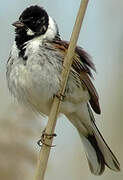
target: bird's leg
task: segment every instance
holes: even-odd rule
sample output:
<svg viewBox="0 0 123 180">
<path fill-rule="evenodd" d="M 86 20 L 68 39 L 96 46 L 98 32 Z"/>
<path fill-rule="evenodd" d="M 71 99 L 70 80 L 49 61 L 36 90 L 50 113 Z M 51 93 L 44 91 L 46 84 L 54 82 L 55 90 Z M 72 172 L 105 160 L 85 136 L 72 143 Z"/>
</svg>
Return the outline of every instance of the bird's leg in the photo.
<svg viewBox="0 0 123 180">
<path fill-rule="evenodd" d="M 57 136 L 55 133 L 51 134 L 45 133 L 45 130 L 47 129 L 45 129 L 42 134 L 41 138 L 37 143 L 41 148 L 42 144 L 43 144 L 49 147 L 55 147 L 55 145 L 52 145 L 52 146 L 46 143 L 45 142 L 46 139 L 52 139 L 52 138 Z"/>
<path fill-rule="evenodd" d="M 66 96 L 61 93 L 58 92 L 58 93 L 53 96 L 56 96 L 60 101 L 64 101 L 64 99 Z"/>
</svg>

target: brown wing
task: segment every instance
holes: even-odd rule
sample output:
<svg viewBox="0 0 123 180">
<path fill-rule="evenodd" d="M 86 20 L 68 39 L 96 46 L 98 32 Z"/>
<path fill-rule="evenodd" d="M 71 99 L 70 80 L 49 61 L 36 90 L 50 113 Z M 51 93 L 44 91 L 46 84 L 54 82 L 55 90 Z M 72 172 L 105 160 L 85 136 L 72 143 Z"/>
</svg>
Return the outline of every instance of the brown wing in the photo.
<svg viewBox="0 0 123 180">
<path fill-rule="evenodd" d="M 79 74 L 81 82 L 85 85 L 88 90 L 88 91 L 90 95 L 90 101 L 89 101 L 93 110 L 98 114 L 102 113 L 101 112 L 99 103 L 99 99 L 98 94 L 90 78 L 90 77 L 93 78 L 93 76 L 91 72 L 91 69 L 95 71 L 96 71 L 95 67 L 93 63 L 90 59 L 91 59 L 87 53 L 81 48 L 80 47 L 76 47 L 75 53 L 72 66 L 77 73 Z M 58 40 L 54 40 L 53 45 L 57 48 L 63 53 L 65 54 L 67 51 L 69 44 L 69 42 L 65 41 Z"/>
<path fill-rule="evenodd" d="M 81 71 L 80 76 L 81 81 L 84 83 L 88 90 L 90 95 L 90 101 L 89 101 L 91 105 L 91 106 L 96 113 L 99 114 L 101 113 L 99 102 L 99 98 L 96 90 L 89 77 L 87 73 Z"/>
</svg>

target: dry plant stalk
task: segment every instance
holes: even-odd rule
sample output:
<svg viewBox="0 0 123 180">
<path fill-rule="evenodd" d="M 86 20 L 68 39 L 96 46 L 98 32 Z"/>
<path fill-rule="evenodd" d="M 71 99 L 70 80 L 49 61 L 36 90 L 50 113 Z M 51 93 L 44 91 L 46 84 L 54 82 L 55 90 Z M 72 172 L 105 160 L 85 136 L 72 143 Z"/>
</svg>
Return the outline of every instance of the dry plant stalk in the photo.
<svg viewBox="0 0 123 180">
<path fill-rule="evenodd" d="M 87 6 L 89 0 L 81 0 L 81 2 L 79 10 L 74 27 L 70 41 L 70 42 L 67 53 L 64 60 L 63 67 L 64 67 L 61 76 L 62 77 L 61 84 L 61 88 L 59 92 L 59 94 L 64 94 L 64 92 L 66 85 L 70 69 L 72 64 L 74 52 L 76 47 L 76 45 L 80 31 L 81 27 L 83 21 Z M 47 146 L 44 144 L 43 144 L 41 149 L 37 166 L 35 180 L 43 180 L 47 165 L 48 160 L 51 147 Z M 57 97 L 55 97 L 52 105 L 49 117 L 48 122 L 45 133 L 48 134 L 53 134 L 54 132 L 55 127 L 57 119 L 57 115 L 58 115 L 61 102 Z M 52 144 L 53 138 L 50 139 L 46 138 L 45 141 L 45 143 L 51 146 Z"/>
</svg>

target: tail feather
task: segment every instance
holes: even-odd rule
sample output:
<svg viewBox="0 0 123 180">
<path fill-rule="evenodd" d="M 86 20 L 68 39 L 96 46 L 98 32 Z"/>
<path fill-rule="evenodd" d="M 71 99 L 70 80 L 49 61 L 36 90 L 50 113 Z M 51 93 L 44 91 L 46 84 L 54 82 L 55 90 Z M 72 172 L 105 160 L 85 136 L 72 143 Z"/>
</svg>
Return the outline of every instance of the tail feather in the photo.
<svg viewBox="0 0 123 180">
<path fill-rule="evenodd" d="M 96 125 L 95 124 L 96 123 L 93 123 L 94 125 L 94 130 L 95 128 L 94 133 L 95 137 L 97 142 L 104 157 L 105 163 L 107 167 L 115 171 L 120 171 L 120 165 L 117 159 L 107 144 L 99 131 Z"/>
<path fill-rule="evenodd" d="M 83 132 L 79 131 L 80 136 L 84 145 L 85 150 L 89 165 L 91 172 L 96 175 L 100 175 L 104 172 L 105 168 L 105 165 L 112 170 L 116 171 L 120 171 L 120 165 L 117 159 L 105 141 L 98 129 L 95 123 L 95 120 L 90 108 L 89 109 L 89 105 L 88 107 L 88 111 L 91 119 L 91 122 L 92 132 L 88 132 L 88 134 L 87 136 L 83 136 Z"/>
<path fill-rule="evenodd" d="M 94 136 L 88 135 L 88 137 L 87 137 L 80 135 L 82 139 L 82 143 L 83 142 L 86 154 L 86 155 L 90 169 L 92 173 L 96 175 L 100 175 L 104 172 L 105 168 L 105 161 L 102 153 L 99 148 L 96 140 Z"/>
</svg>

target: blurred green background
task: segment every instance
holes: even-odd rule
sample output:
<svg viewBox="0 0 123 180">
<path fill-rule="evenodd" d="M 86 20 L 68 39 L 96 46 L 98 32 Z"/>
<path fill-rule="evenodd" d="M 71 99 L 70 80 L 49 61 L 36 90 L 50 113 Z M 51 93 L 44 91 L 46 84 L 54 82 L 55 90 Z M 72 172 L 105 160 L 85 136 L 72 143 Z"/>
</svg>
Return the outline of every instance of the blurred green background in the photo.
<svg viewBox="0 0 123 180">
<path fill-rule="evenodd" d="M 81 0 L 51 0 L 32 0 L 28 1 L 16 0 L 6 0 L 1 1 L 0 12 L 0 69 L 0 140 L 0 179 L 9 180 L 32 180 L 35 170 L 37 157 L 40 149 L 36 143 L 40 136 L 46 122 L 45 118 L 35 116 L 35 115 L 19 105 L 11 96 L 8 91 L 6 83 L 5 69 L 6 63 L 14 38 L 14 28 L 10 25 L 16 20 L 17 20 L 21 12 L 28 6 L 35 4 L 45 7 L 48 12 L 56 21 L 59 27 L 62 39 L 69 40 L 75 20 L 79 6 Z M 123 25 L 122 21 L 123 13 L 123 0 L 105 0 L 101 1 L 97 0 L 90 0 L 81 32 L 79 37 L 78 44 L 84 48 L 92 57 L 97 69 L 97 74 L 94 74 L 95 79 L 94 83 L 99 93 L 102 111 L 102 115 L 100 116 L 95 115 L 97 122 L 97 124 L 105 139 L 121 163 L 121 171 L 123 164 L 123 104 L 123 59 L 122 61 L 123 53 Z M 117 173 L 113 172 L 106 168 L 105 172 L 102 176 L 98 177 L 93 176 L 88 169 L 88 165 L 80 139 L 76 131 L 64 116 L 60 116 L 56 129 L 57 137 L 54 142 L 57 146 L 52 149 L 48 166 L 45 178 L 45 180 L 64 180 L 62 179 L 80 180 L 84 179 L 89 180 L 97 179 L 102 180 L 123 180 L 123 172 Z"/>
</svg>

